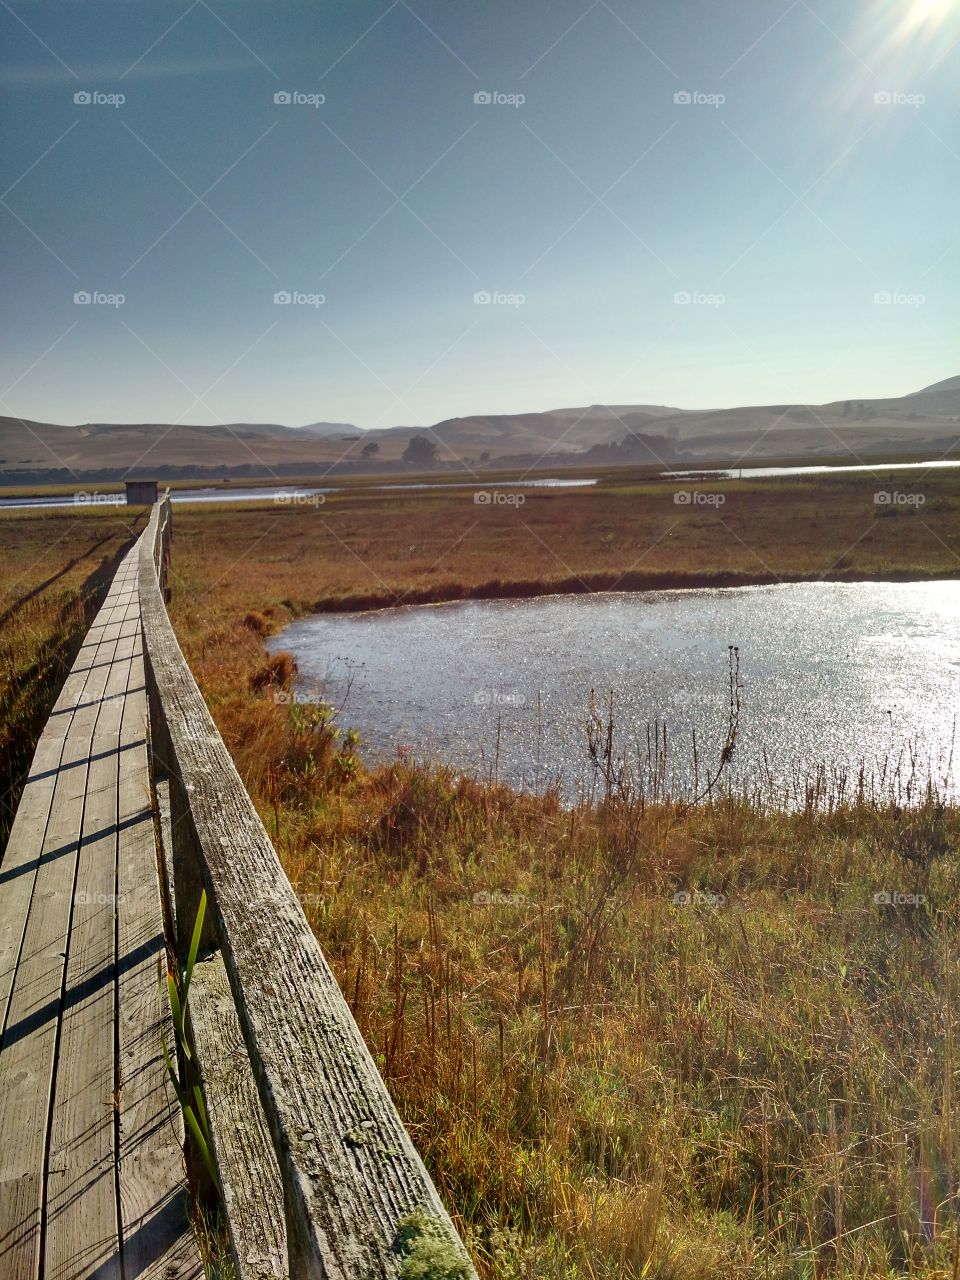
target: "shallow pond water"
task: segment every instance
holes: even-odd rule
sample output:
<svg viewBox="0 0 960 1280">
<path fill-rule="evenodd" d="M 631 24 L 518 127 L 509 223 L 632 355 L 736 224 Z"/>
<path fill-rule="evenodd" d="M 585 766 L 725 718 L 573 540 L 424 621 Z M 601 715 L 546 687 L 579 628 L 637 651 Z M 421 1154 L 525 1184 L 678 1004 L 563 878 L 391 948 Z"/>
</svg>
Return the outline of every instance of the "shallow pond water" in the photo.
<svg viewBox="0 0 960 1280">
<path fill-rule="evenodd" d="M 666 478 L 681 479 L 707 477 L 725 479 L 781 478 L 795 476 L 834 475 L 845 475 L 851 473 L 869 473 L 881 478 L 895 472 L 922 472 L 955 469 L 960 467 L 960 460 L 937 459 L 933 461 L 877 464 L 846 464 L 838 465 L 816 464 L 785 466 L 760 466 L 749 464 L 727 469 L 695 470 L 676 470 L 663 473 Z"/>
<path fill-rule="evenodd" d="M 409 751 L 484 776 L 495 775 L 516 786 L 542 787 L 558 780 L 570 798 L 593 778 L 585 730 L 592 689 L 605 713 L 612 694 L 619 747 L 635 760 L 646 759 L 649 723 L 665 722 L 669 739 L 665 775 L 677 792 L 693 785 L 691 738 L 696 731 L 702 768 L 716 763 L 729 719 L 728 645 L 739 646 L 741 684 L 740 731 L 731 778 L 786 793 L 821 765 L 854 771 L 862 760 L 879 777 L 917 745 L 923 765 L 942 776 L 947 769 L 960 695 L 960 580 L 928 583 L 812 583 L 730 589 L 619 593 L 407 607 L 363 614 L 318 615 L 295 622 L 270 641 L 271 649 L 292 651 L 298 661 L 300 698 L 325 697 L 341 709 L 341 723 L 359 728 L 371 754 L 384 759 Z"/>
<path fill-rule="evenodd" d="M 274 486 L 262 488 L 226 486 L 171 490 L 171 500 L 175 503 L 220 503 L 244 501 L 274 501 L 279 504 L 303 502 L 334 491 L 331 487 L 310 487 Z M 0 497 L 0 509 L 22 509 L 79 507 L 104 507 L 111 508 L 125 505 L 125 494 L 78 491 L 78 495 L 39 496 L 11 498 Z"/>
</svg>

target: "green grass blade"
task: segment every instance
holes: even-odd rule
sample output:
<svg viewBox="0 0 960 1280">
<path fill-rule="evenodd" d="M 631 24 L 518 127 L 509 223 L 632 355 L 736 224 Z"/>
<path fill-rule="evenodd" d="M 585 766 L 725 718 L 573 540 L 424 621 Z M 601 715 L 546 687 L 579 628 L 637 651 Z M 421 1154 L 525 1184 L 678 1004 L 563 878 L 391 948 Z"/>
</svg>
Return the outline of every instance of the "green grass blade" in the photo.
<svg viewBox="0 0 960 1280">
<path fill-rule="evenodd" d="M 209 1135 L 209 1124 L 200 1085 L 195 1084 L 193 1091 L 196 1106 L 195 1110 L 198 1121 L 205 1135 Z"/>
<path fill-rule="evenodd" d="M 217 1169 L 206 1137 L 202 1131 L 192 1108 L 189 1104 L 184 1109 L 184 1114 L 194 1142 L 205 1164 L 216 1187 L 221 1187 Z"/>
<path fill-rule="evenodd" d="M 162 1051 L 166 1067 L 175 1091 L 181 1110 L 185 1110 L 189 1105 L 187 1095 L 180 1082 L 177 1075 L 165 1041 L 161 1035 Z"/>
<path fill-rule="evenodd" d="M 177 990 L 176 982 L 172 972 L 168 972 L 167 979 L 167 985 L 170 1005 L 177 1041 L 185 1057 L 190 1060 L 191 1055 L 185 1032 L 184 1017 L 184 1008 Z"/>
<path fill-rule="evenodd" d="M 182 999 L 185 1008 L 190 983 L 199 950 L 200 942 L 206 907 L 206 893 L 204 889 L 201 895 L 188 955 L 182 978 Z"/>
</svg>

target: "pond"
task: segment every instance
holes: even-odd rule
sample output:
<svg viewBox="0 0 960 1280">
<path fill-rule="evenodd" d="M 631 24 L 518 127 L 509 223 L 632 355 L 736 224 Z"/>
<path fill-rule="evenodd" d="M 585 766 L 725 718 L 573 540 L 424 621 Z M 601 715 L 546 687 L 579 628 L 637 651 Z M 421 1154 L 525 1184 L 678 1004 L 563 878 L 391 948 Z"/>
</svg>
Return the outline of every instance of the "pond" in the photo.
<svg viewBox="0 0 960 1280">
<path fill-rule="evenodd" d="M 175 503 L 219 503 L 253 501 L 298 505 L 321 505 L 324 495 L 341 492 L 421 490 L 473 488 L 480 490 L 496 490 L 497 484 L 480 481 L 438 481 L 433 482 L 389 483 L 369 485 L 359 484 L 350 489 L 339 485 L 316 486 L 276 486 L 250 487 L 212 486 L 171 490 L 171 500 Z M 79 490 L 76 494 L 44 496 L 0 497 L 0 509 L 22 509 L 102 506 L 110 508 L 125 505 L 125 495 L 116 493 Z M 537 479 L 522 479 L 498 482 L 505 489 L 527 488 L 540 489 L 589 487 L 598 484 L 596 479 L 546 477 Z"/>
<path fill-rule="evenodd" d="M 277 503 L 308 503 L 313 499 L 334 491 L 331 487 L 311 487 L 275 486 L 259 488 L 222 486 L 172 490 L 170 499 L 175 503 L 221 503 L 243 501 L 273 501 Z M 99 507 L 112 508 L 125 505 L 125 494 L 79 489 L 76 494 L 9 498 L 0 496 L 0 509 L 71 508 Z"/>
<path fill-rule="evenodd" d="M 830 771 L 856 770 L 863 761 L 877 779 L 908 768 L 911 749 L 921 765 L 943 778 L 949 767 L 960 688 L 960 581 L 922 582 L 811 583 L 729 589 L 618 593 L 406 607 L 361 614 L 313 616 L 294 622 L 269 643 L 296 655 L 300 699 L 325 698 L 341 709 L 341 723 L 360 729 L 369 756 L 385 760 L 407 751 L 484 777 L 495 776 L 517 787 L 542 788 L 557 781 L 569 799 L 594 780 L 585 731 L 592 690 L 606 715 L 611 695 L 618 747 L 646 767 L 648 725 L 666 723 L 668 758 L 659 772 L 678 794 L 693 787 L 692 738 L 697 733 L 700 781 L 719 756 L 729 720 L 729 646 L 739 647 L 741 706 L 731 780 L 786 796 L 823 765 Z"/>
<path fill-rule="evenodd" d="M 672 479 L 707 478 L 732 479 L 779 478 L 795 476 L 822 475 L 844 475 L 852 473 L 870 473 L 880 478 L 894 472 L 930 471 L 955 469 L 960 467 L 960 460 L 941 459 L 919 462 L 872 464 L 813 464 L 786 466 L 757 466 L 749 464 L 727 469 L 669 471 L 662 473 L 665 478 Z"/>
</svg>

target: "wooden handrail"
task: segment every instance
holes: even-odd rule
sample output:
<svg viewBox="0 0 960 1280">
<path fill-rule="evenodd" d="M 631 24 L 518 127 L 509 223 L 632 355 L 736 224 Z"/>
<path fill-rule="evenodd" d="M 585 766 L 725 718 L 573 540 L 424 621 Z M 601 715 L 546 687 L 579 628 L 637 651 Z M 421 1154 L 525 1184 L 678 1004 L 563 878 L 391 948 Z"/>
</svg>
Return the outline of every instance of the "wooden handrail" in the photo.
<svg viewBox="0 0 960 1280">
<path fill-rule="evenodd" d="M 466 1277 L 477 1276 L 429 1175 L 402 1122 L 184 658 L 169 621 L 164 598 L 172 525 L 168 494 L 154 508 L 141 543 L 139 581 L 150 714 L 150 741 L 155 770 L 169 779 L 177 945 L 184 953 L 203 889 L 208 899 L 204 945 L 220 949 L 257 1091 L 281 1174 L 290 1276 L 300 1280 L 368 1280 L 396 1275 L 401 1261 L 395 1244 L 406 1218 L 416 1210 L 425 1215 Z"/>
</svg>

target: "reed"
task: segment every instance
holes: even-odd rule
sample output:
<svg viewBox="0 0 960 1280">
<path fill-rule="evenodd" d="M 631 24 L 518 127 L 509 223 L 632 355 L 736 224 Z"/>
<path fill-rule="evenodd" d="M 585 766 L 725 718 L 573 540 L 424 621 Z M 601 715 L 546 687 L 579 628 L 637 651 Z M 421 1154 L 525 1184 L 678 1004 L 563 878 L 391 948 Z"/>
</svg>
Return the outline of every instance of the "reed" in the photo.
<svg viewBox="0 0 960 1280">
<path fill-rule="evenodd" d="M 186 961 L 182 967 L 173 964 L 166 972 L 166 988 L 175 1038 L 174 1055 L 170 1053 L 164 1038 L 161 1045 L 165 1066 L 183 1115 L 190 1146 L 203 1168 L 209 1185 L 219 1197 L 221 1191 L 217 1167 L 212 1152 L 210 1131 L 202 1090 L 202 1082 L 192 1051 L 188 1020 L 188 1001 L 190 984 L 197 960 L 206 906 L 205 889 L 201 897 Z"/>
</svg>

